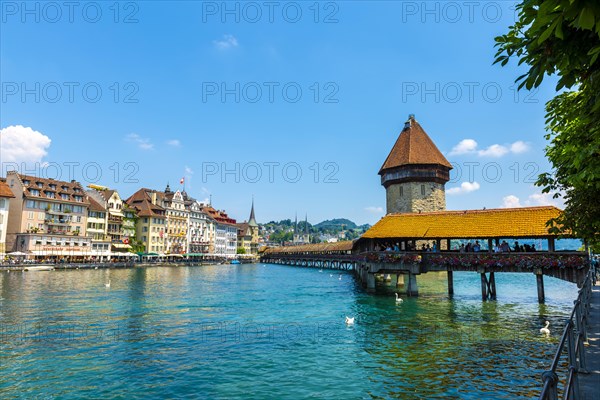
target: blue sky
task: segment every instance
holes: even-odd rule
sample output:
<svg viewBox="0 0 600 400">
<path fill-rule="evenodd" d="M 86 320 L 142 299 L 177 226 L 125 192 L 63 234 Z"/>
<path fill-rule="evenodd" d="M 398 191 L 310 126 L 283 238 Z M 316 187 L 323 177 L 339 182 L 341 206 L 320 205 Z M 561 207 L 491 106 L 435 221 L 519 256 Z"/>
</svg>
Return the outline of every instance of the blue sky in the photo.
<svg viewBox="0 0 600 400">
<path fill-rule="evenodd" d="M 399 1 L 285 2 L 143 2 L 74 2 L 71 9 L 63 3 L 1 2 L 0 60 L 2 91 L 0 116 L 2 173 L 13 166 L 52 177 L 70 178 L 118 189 L 125 198 L 140 187 L 163 189 L 168 182 L 175 189 L 183 176 L 187 192 L 200 200 L 212 196 L 213 205 L 240 220 L 247 219 L 253 195 L 259 222 L 306 215 L 312 223 L 343 216 L 359 223 L 374 223 L 384 214 L 386 197 L 377 173 L 409 114 L 413 114 L 449 160 L 457 165 L 447 186 L 447 208 L 456 209 L 547 204 L 553 201 L 533 186 L 536 174 L 550 168 L 544 157 L 544 103 L 554 95 L 554 79 L 547 79 L 538 91 L 515 93 L 514 79 L 525 71 L 512 63 L 503 68 L 493 64 L 494 37 L 505 32 L 514 19 L 514 2 L 403 2 Z"/>
</svg>

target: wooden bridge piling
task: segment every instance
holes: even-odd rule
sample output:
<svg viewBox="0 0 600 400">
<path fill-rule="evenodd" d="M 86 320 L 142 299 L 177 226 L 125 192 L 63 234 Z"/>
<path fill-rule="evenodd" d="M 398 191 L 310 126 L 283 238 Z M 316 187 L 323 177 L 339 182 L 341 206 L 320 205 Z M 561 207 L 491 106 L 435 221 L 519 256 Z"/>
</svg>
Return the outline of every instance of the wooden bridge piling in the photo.
<svg viewBox="0 0 600 400">
<path fill-rule="evenodd" d="M 481 278 L 482 301 L 491 300 L 496 300 L 496 292 L 495 279 L 494 272 L 489 272 L 489 280 L 484 269 L 480 272 Z"/>
<path fill-rule="evenodd" d="M 418 288 L 416 274 L 409 272 L 408 275 L 408 285 L 407 292 L 408 296 L 418 296 Z"/>
<path fill-rule="evenodd" d="M 537 289 L 538 301 L 541 304 L 545 303 L 545 294 L 544 287 L 543 272 L 541 269 L 537 269 L 533 272 L 536 276 Z"/>
<path fill-rule="evenodd" d="M 367 291 L 370 292 L 375 292 L 376 287 L 375 274 L 367 272 L 366 277 Z"/>
<path fill-rule="evenodd" d="M 495 300 L 497 295 L 495 280 L 495 272 L 530 273 L 536 274 L 538 301 L 544 304 L 545 296 L 543 274 L 581 285 L 587 271 L 588 255 L 581 252 L 533 252 L 525 254 L 483 252 L 479 253 L 439 252 L 373 252 L 333 254 L 313 252 L 285 253 L 272 252 L 262 255 L 261 261 L 285 265 L 291 265 L 299 267 L 324 268 L 343 270 L 352 270 L 360 283 L 369 292 L 375 292 L 379 281 L 390 281 L 386 286 L 396 289 L 410 296 L 418 296 L 417 275 L 429 272 L 442 271 L 447 273 L 447 288 L 449 297 L 454 294 L 454 285 L 453 272 L 458 271 L 480 273 L 482 300 Z"/>
</svg>

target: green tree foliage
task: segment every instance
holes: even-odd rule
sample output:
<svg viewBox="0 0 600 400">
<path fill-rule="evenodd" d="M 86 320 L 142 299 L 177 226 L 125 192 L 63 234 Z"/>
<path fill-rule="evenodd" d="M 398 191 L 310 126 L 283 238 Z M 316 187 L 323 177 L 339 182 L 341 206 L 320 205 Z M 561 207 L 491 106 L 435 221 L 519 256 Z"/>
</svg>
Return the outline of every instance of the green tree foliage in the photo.
<svg viewBox="0 0 600 400">
<path fill-rule="evenodd" d="M 270 235 L 269 240 L 275 242 L 281 243 L 282 242 L 292 241 L 293 237 L 293 232 L 287 231 L 276 231 Z"/>
<path fill-rule="evenodd" d="M 130 243 L 131 247 L 132 247 L 130 251 L 133 253 L 142 252 L 144 252 L 145 248 L 143 242 L 139 241 L 134 238 L 130 238 Z"/>
<path fill-rule="evenodd" d="M 547 139 L 551 142 L 546 149 L 546 155 L 554 167 L 552 173 L 541 174 L 536 184 L 542 188 L 544 193 L 560 191 L 565 199 L 565 212 L 559 219 L 549 221 L 550 230 L 559 233 L 573 233 L 596 247 L 600 242 L 600 101 L 600 64 L 598 60 L 600 53 L 600 3 L 596 0 L 525 0 L 517 6 L 519 18 L 506 34 L 496 38 L 498 50 L 495 62 L 505 66 L 511 58 L 517 58 L 519 63 L 529 66 L 528 72 L 518 77 L 519 88 L 531 89 L 540 85 L 546 75 L 556 74 L 559 78 L 556 90 L 564 90 L 546 104 Z"/>
<path fill-rule="evenodd" d="M 344 218 L 335 218 L 337 219 L 326 220 L 319 223 L 315 225 L 315 229 L 316 228 L 322 231 L 338 231 L 344 229 L 354 229 L 358 227 L 354 222 Z"/>
</svg>

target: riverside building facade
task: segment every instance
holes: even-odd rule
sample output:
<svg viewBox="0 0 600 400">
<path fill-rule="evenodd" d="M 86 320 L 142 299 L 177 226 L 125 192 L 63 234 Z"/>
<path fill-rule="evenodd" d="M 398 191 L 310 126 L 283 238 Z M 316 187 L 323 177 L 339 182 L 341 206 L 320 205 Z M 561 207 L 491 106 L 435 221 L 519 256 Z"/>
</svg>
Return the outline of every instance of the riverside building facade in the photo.
<svg viewBox="0 0 600 400">
<path fill-rule="evenodd" d="M 10 210 L 8 217 L 6 247 L 8 251 L 25 253 L 37 259 L 63 259 L 68 258 L 73 260 L 89 258 L 91 254 L 91 239 L 87 235 L 87 223 L 89 203 L 86 193 L 80 183 L 73 180 L 69 182 L 23 175 L 15 171 L 9 171 L 6 178 L 6 182 L 15 197 L 10 199 Z"/>
<path fill-rule="evenodd" d="M 10 199 L 15 197 L 14 195 L 6 183 L 0 180 L 0 257 L 4 255 L 6 250 L 6 237 L 8 222 L 8 218 Z"/>
</svg>

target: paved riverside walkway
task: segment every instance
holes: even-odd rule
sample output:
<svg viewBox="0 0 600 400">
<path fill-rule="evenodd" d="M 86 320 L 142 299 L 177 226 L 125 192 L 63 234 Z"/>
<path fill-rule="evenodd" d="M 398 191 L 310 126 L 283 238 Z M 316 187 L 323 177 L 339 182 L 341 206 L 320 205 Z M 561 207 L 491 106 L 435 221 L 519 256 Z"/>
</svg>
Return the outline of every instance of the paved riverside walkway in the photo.
<svg viewBox="0 0 600 400">
<path fill-rule="evenodd" d="M 589 346 L 586 346 L 586 367 L 590 374 L 579 374 L 580 393 L 583 400 L 600 400 L 600 286 L 593 286 L 588 329 L 587 333 L 588 335 Z"/>
</svg>

